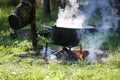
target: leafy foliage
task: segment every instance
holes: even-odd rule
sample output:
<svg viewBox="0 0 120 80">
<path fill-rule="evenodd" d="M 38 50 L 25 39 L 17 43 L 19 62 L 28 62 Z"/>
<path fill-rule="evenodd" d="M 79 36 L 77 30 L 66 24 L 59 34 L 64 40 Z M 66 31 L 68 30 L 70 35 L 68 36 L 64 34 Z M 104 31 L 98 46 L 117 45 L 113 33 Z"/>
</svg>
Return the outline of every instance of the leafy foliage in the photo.
<svg viewBox="0 0 120 80">
<path fill-rule="evenodd" d="M 0 5 L 9 6 L 7 5 L 12 6 L 16 6 L 20 0 L 0 0 Z"/>
</svg>

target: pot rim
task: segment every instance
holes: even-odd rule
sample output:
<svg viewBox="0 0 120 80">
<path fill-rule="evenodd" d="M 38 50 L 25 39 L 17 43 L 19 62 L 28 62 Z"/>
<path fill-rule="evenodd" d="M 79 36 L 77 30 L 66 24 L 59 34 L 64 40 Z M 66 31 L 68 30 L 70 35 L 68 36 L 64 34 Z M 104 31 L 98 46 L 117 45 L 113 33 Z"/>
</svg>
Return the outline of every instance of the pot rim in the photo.
<svg viewBox="0 0 120 80">
<path fill-rule="evenodd" d="M 55 25 L 51 27 L 55 28 L 59 28 L 68 29 L 75 29 L 79 30 L 80 29 L 94 29 L 96 28 L 92 26 L 84 27 L 85 28 L 77 27 L 67 27 L 63 26 L 65 27 L 61 26 L 59 26 Z"/>
</svg>

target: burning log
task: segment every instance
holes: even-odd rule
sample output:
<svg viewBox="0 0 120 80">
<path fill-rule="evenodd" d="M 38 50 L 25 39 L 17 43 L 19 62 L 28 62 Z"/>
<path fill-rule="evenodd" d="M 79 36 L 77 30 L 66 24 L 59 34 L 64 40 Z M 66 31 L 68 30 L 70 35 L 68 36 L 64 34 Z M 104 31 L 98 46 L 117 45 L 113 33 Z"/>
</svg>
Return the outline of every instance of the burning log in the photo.
<svg viewBox="0 0 120 80">
<path fill-rule="evenodd" d="M 73 50 L 74 54 L 76 54 L 80 60 L 84 61 L 85 59 L 86 61 L 86 57 L 90 54 L 89 53 L 87 50 L 83 50 L 82 52 L 79 50 L 74 50 L 74 52 Z"/>
<path fill-rule="evenodd" d="M 66 52 L 67 56 L 67 60 L 72 61 L 77 61 L 78 60 L 78 56 L 75 54 L 74 53 L 74 52 L 64 47 L 63 50 Z"/>
</svg>

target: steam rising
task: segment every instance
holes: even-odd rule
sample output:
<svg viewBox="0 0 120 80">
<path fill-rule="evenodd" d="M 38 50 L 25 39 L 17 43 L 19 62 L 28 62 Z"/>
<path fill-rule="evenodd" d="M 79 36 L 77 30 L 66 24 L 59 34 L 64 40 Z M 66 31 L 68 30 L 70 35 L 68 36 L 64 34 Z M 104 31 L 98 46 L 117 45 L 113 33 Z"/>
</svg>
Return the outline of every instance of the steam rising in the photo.
<svg viewBox="0 0 120 80">
<path fill-rule="evenodd" d="M 66 6 L 65 9 L 59 9 L 58 20 L 57 18 L 56 24 L 57 26 L 71 28 L 83 28 L 83 26 L 82 26 L 85 20 L 85 16 L 83 14 L 79 9 L 79 3 L 77 3 L 77 0 L 69 0 L 69 1 Z"/>
<path fill-rule="evenodd" d="M 111 5 L 111 4 L 113 4 L 112 1 L 110 5 L 110 0 L 68 0 L 67 4 L 65 8 L 66 9 L 59 9 L 58 20 L 57 18 L 56 25 L 59 27 L 76 28 L 84 29 L 87 28 L 91 28 L 91 24 L 93 28 L 94 27 L 99 29 L 98 30 L 97 33 L 93 35 L 93 34 L 88 33 L 86 34 L 81 32 L 81 31 L 82 30 L 78 31 L 77 30 L 78 36 L 81 35 L 85 37 L 82 37 L 82 41 L 84 41 L 87 45 L 89 48 L 98 49 L 99 49 L 102 43 L 106 40 L 107 40 L 107 38 L 109 34 L 109 30 L 112 28 L 117 28 L 117 26 L 118 22 L 116 17 L 117 17 L 113 8 Z"/>
<path fill-rule="evenodd" d="M 89 28 L 89 29 L 94 27 L 97 28 L 98 28 L 98 32 L 95 35 L 82 33 L 80 29 L 80 31 L 76 31 L 78 32 L 78 36 L 81 35 L 85 36 L 81 39 L 84 41 L 86 41 L 89 47 L 95 48 L 99 49 L 102 43 L 106 40 L 107 40 L 107 36 L 109 35 L 109 29 L 114 28 L 118 27 L 117 26 L 117 22 L 118 22 L 116 18 L 118 16 L 113 12 L 115 12 L 113 8 L 110 3 L 110 0 L 68 0 L 67 4 L 65 8 L 66 9 L 59 9 L 58 20 L 57 18 L 56 25 L 59 27 L 76 28 L 81 28 L 79 29 L 83 28 L 81 29 Z"/>
</svg>

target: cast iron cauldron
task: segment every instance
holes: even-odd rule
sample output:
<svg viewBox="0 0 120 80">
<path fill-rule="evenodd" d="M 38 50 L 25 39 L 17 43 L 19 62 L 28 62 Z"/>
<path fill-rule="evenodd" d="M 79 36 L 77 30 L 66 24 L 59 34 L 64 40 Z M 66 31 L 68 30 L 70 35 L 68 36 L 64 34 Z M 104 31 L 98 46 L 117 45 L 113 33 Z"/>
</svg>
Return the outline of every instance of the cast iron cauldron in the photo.
<svg viewBox="0 0 120 80">
<path fill-rule="evenodd" d="M 55 24 L 53 27 L 52 25 L 51 34 L 52 40 L 54 44 L 63 46 L 68 47 L 73 47 L 78 45 L 81 37 L 80 37 L 83 32 L 84 33 L 91 33 L 96 31 L 96 29 L 94 28 L 87 28 L 83 29 L 79 28 L 71 28 L 57 27 Z M 79 31 L 81 34 L 78 34 L 78 30 Z"/>
</svg>

